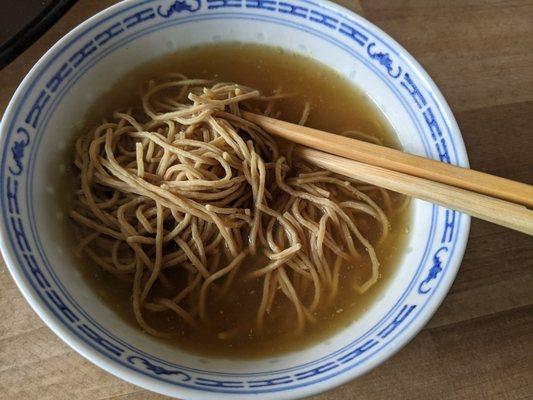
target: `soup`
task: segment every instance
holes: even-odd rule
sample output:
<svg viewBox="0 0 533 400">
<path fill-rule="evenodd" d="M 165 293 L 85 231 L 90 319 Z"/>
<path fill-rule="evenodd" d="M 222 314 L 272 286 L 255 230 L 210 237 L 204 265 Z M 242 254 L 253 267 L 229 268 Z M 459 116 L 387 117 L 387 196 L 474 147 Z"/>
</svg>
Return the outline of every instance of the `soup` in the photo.
<svg viewBox="0 0 533 400">
<path fill-rule="evenodd" d="M 69 211 L 79 238 L 75 250 L 80 256 L 80 268 L 98 295 L 122 318 L 140 326 L 146 332 L 191 352 L 224 357 L 252 357 L 294 351 L 326 338 L 361 315 L 385 286 L 400 258 L 409 227 L 409 203 L 403 196 L 322 170 L 292 156 L 292 144 L 277 140 L 240 116 L 244 109 L 394 147 L 399 146 L 385 118 L 366 96 L 327 67 L 302 56 L 263 46 L 228 43 L 189 49 L 151 62 L 131 72 L 96 102 L 75 145 L 75 192 Z"/>
</svg>

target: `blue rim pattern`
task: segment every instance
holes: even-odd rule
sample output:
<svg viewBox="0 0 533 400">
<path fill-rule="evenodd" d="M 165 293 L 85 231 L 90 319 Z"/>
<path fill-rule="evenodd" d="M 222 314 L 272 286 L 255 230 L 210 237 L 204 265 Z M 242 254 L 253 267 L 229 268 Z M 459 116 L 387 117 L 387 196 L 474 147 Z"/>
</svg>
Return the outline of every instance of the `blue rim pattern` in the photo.
<svg viewBox="0 0 533 400">
<path fill-rule="evenodd" d="M 147 0 L 123 9 L 88 28 L 47 63 L 34 79 L 11 119 L 9 129 L 2 139 L 3 146 L 0 202 L 4 225 L 9 227 L 9 240 L 27 280 L 49 310 L 81 340 L 100 353 L 134 371 L 171 384 L 208 391 L 242 394 L 287 390 L 328 379 L 355 367 L 381 351 L 415 320 L 427 303 L 409 304 L 402 303 L 417 283 L 420 296 L 436 292 L 452 256 L 459 237 L 461 214 L 433 206 L 431 231 L 422 260 L 409 286 L 396 304 L 378 324 L 349 345 L 317 360 L 288 369 L 245 374 L 202 371 L 184 367 L 153 357 L 130 346 L 101 327 L 87 315 L 62 286 L 46 257 L 36 230 L 32 202 L 26 203 L 30 223 L 20 214 L 18 189 L 25 177 L 27 198 L 32 200 L 34 156 L 45 131 L 48 120 L 71 86 L 90 68 L 109 53 L 124 44 L 154 30 L 163 29 L 171 25 L 209 19 L 256 19 L 284 25 L 307 32 L 337 45 L 368 66 L 387 83 L 409 112 L 426 150 L 426 156 L 432 155 L 427 133 L 429 130 L 435 152 L 444 161 L 458 163 L 458 151 L 445 117 L 431 92 L 416 83 L 406 66 L 398 63 L 401 57 L 384 41 L 376 37 L 356 20 L 336 12 L 345 22 L 333 16 L 329 8 L 308 0 L 290 2 L 270 0 L 186 0 L 174 2 L 170 7 L 166 2 Z M 58 57 L 80 39 L 107 21 L 123 15 L 128 15 L 94 37 L 93 46 L 85 46 L 82 53 L 76 51 L 40 92 L 24 122 L 20 123 L 18 118 L 22 106 L 28 101 L 34 87 Z M 355 38 L 354 44 L 366 49 L 367 59 L 351 47 L 320 31 L 298 24 L 302 17 Z M 45 269 L 58 289 L 53 288 L 31 249 L 25 232 L 28 225 Z M 442 220 L 444 227 L 440 247 L 432 253 L 432 260 L 428 263 L 427 258 L 436 234 L 437 222 Z M 150 20 L 152 25 L 132 31 L 128 37 L 124 32 Z M 268 15 L 257 15 L 258 10 L 282 14 L 282 18 Z M 205 378 L 197 375 L 241 378 L 237 380 Z M 103 47 L 107 42 L 122 34 L 121 42 L 115 40 L 113 46 Z M 268 379 L 242 379 L 266 375 L 277 375 Z M 415 115 L 416 109 L 424 115 L 422 123 Z M 24 148 L 31 145 L 31 155 L 25 157 Z M 375 41 L 388 52 L 375 50 Z M 155 3 L 163 8 L 154 6 L 141 9 L 145 4 Z M 419 282 L 420 274 L 425 271 L 428 277 Z M 251 12 L 236 12 L 235 8 L 244 8 Z M 411 108 L 406 101 L 414 102 L 418 108 Z M 445 126 L 448 138 L 444 136 L 440 126 Z M 430 98 L 438 114 L 427 103 Z M 229 9 L 231 12 L 212 12 L 220 9 Z M 56 96 L 52 104 L 47 104 L 52 95 Z M 444 253 L 448 255 L 446 262 L 441 261 Z M 448 153 L 447 146 L 452 147 L 453 155 Z M 126 13 L 132 9 L 137 9 L 135 13 Z M 403 87 L 407 94 L 398 91 Z M 287 21 L 289 15 L 295 22 Z M 389 53 L 396 56 L 394 62 Z M 20 124 L 15 131 L 15 123 Z M 12 157 L 8 158 L 8 149 Z"/>
</svg>

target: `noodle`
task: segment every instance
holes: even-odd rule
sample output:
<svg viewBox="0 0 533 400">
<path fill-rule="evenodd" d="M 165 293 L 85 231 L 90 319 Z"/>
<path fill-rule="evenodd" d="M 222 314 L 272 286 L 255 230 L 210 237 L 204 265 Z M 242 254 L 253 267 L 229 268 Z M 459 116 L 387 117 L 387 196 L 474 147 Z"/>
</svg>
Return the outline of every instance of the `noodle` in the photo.
<svg viewBox="0 0 533 400">
<path fill-rule="evenodd" d="M 320 305 L 332 302 L 339 290 L 341 269 L 355 267 L 363 256 L 372 264 L 371 275 L 363 282 L 351 282 L 358 293 L 368 290 L 378 279 L 379 263 L 372 244 L 384 241 L 390 228 L 387 215 L 368 194 L 376 192 L 382 197 L 387 209 L 391 208 L 391 201 L 386 191 L 318 169 L 292 157 L 292 144 L 280 144 L 259 127 L 240 117 L 240 108 L 251 109 L 263 106 L 263 113 L 275 115 L 275 102 L 289 96 L 278 90 L 271 96 L 264 96 L 257 90 L 233 83 L 214 83 L 206 80 L 188 79 L 180 74 L 169 74 L 160 82 L 150 81 L 142 99 L 142 109 L 114 113 L 112 121 L 104 123 L 77 139 L 75 147 L 75 164 L 79 172 L 75 206 L 69 213 L 83 234 L 76 251 L 85 254 L 107 271 L 131 282 L 134 315 L 141 328 L 153 335 L 165 337 L 176 333 L 154 329 L 146 321 L 142 313 L 172 311 L 182 321 L 195 329 L 210 325 L 210 300 L 224 295 L 242 282 L 237 276 L 249 256 L 260 255 L 266 260 L 263 265 L 245 273 L 245 280 L 262 280 L 255 322 L 218 332 L 218 338 L 223 339 L 246 333 L 254 327 L 260 332 L 273 316 L 273 307 L 278 297 L 285 297 L 292 306 L 296 333 L 301 333 L 306 325 L 315 321 L 313 314 Z M 360 218 L 368 218 L 380 227 L 380 237 L 368 239 L 357 226 Z M 299 123 L 305 124 L 311 111 L 310 103 L 306 103 Z M 179 270 L 186 278 L 176 285 L 171 276 Z M 350 132 L 355 136 L 367 139 L 363 133 Z"/>
</svg>

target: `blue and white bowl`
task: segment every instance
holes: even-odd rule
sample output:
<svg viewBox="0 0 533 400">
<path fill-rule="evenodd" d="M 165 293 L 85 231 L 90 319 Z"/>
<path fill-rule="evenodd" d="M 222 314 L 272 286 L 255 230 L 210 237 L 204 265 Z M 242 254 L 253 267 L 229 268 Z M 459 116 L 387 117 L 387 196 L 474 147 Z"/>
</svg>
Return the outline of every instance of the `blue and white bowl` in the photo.
<svg viewBox="0 0 533 400">
<path fill-rule="evenodd" d="M 413 219 L 407 250 L 397 273 L 381 296 L 362 317 L 327 340 L 301 351 L 277 357 L 243 361 L 195 356 L 155 340 L 116 317 L 87 285 L 75 265 L 72 252 L 63 246 L 64 218 L 58 196 L 57 181 L 65 171 L 64 159 L 76 127 L 93 101 L 126 72 L 146 61 L 181 48 L 219 41 L 238 41 L 274 45 L 309 56 L 328 65 L 365 91 L 387 117 L 407 152 L 463 166 L 469 165 L 459 130 L 446 101 L 424 70 L 400 45 L 379 29 L 354 13 L 325 0 L 144 0 L 123 2 L 90 18 L 64 37 L 46 53 L 25 78 L 10 103 L 1 122 L 1 190 L 0 194 L 2 253 L 15 280 L 25 297 L 46 324 L 73 348 L 97 365 L 125 380 L 156 392 L 188 399 L 276 399 L 304 397 L 335 387 L 374 368 L 401 348 L 420 330 L 433 314 L 449 289 L 460 265 L 469 232 L 469 217 L 422 201 L 413 201 Z"/>
</svg>

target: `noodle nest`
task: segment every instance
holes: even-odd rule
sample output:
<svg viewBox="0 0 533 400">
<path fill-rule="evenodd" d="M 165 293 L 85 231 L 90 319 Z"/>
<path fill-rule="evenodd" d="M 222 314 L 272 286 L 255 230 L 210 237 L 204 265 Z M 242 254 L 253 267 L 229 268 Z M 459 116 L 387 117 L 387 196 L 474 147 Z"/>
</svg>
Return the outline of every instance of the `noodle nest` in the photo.
<svg viewBox="0 0 533 400">
<path fill-rule="evenodd" d="M 390 229 L 386 213 L 369 194 L 378 192 L 390 212 L 390 200 L 386 191 L 320 169 L 292 157 L 292 145 L 277 141 L 262 129 L 240 116 L 243 109 L 274 115 L 275 104 L 284 94 L 265 96 L 256 89 L 233 83 L 219 83 L 170 74 L 146 85 L 139 108 L 114 112 L 112 118 L 78 138 L 75 147 L 76 182 L 75 203 L 69 214 L 80 228 L 81 236 L 77 249 L 106 271 L 131 283 L 134 315 L 141 327 L 149 334 L 166 337 L 177 333 L 154 328 L 146 321 L 145 312 L 174 312 L 182 322 L 196 329 L 210 325 L 210 304 L 246 280 L 260 280 L 262 288 L 254 322 L 217 333 L 221 339 L 253 329 L 259 332 L 276 319 L 272 310 L 277 298 L 286 297 L 294 314 L 294 332 L 301 333 L 307 324 L 314 322 L 317 308 L 331 303 L 338 293 L 341 268 L 357 268 L 363 258 L 369 259 L 372 267 L 365 281 L 350 283 L 357 292 L 365 292 L 378 280 L 380 266 L 373 246 L 385 239 Z M 380 237 L 369 239 L 360 225 L 369 221 L 379 226 Z M 259 268 L 249 269 L 246 265 L 250 256 L 266 260 Z M 306 103 L 300 123 L 305 123 L 310 111 Z M 180 278 L 178 286 L 173 278 L 177 270 Z"/>
</svg>

